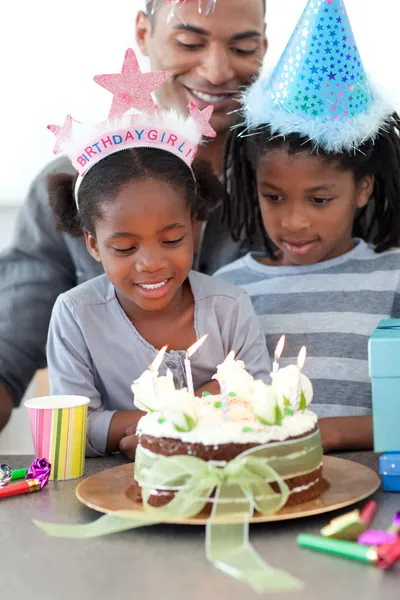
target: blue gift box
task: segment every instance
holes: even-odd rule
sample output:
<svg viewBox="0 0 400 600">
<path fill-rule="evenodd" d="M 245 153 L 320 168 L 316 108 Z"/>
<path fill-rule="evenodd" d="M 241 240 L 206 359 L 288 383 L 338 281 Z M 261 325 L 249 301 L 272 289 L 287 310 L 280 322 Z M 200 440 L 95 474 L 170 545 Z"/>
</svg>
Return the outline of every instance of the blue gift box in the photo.
<svg viewBox="0 0 400 600">
<path fill-rule="evenodd" d="M 379 471 L 382 477 L 383 487 L 384 491 L 395 492 L 400 492 L 400 453 L 386 453 L 381 456 L 379 462 Z"/>
<path fill-rule="evenodd" d="M 369 372 L 372 379 L 372 401 L 374 436 L 374 449 L 378 452 L 400 452 L 400 319 L 389 319 L 381 321 L 369 340 Z"/>
</svg>

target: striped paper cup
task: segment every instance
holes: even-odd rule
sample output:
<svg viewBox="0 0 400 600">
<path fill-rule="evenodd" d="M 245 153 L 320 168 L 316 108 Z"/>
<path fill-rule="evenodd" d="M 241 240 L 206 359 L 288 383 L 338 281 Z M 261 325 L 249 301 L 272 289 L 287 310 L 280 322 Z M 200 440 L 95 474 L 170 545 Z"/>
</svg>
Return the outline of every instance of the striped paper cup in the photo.
<svg viewBox="0 0 400 600">
<path fill-rule="evenodd" d="M 89 398 L 81 396 L 63 395 L 42 397 L 28 400 L 24 403 L 28 410 L 36 458 L 46 458 L 52 465 L 50 480 L 65 480 L 79 478 L 84 474 L 86 441 L 86 427 Z"/>
</svg>

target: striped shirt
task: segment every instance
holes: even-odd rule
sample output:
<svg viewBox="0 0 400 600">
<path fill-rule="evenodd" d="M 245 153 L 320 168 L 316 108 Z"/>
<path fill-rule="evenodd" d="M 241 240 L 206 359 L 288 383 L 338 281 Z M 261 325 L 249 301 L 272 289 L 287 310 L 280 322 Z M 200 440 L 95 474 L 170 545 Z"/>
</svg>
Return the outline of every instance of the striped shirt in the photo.
<svg viewBox="0 0 400 600">
<path fill-rule="evenodd" d="M 219 270 L 215 276 L 241 287 L 249 294 L 264 331 L 269 352 L 272 357 L 280 335 L 286 334 L 284 356 L 280 361 L 281 366 L 295 362 L 301 346 L 306 344 L 307 354 L 304 372 L 312 381 L 314 389 L 313 409 L 320 417 L 331 416 L 347 416 L 371 414 L 371 389 L 368 371 L 368 339 L 382 318 L 400 318 L 400 292 L 399 283 L 400 261 L 400 248 L 377 254 L 364 241 L 356 240 L 356 245 L 351 251 L 334 259 L 312 265 L 290 266 L 265 266 L 257 260 L 263 254 L 251 253 Z"/>
</svg>

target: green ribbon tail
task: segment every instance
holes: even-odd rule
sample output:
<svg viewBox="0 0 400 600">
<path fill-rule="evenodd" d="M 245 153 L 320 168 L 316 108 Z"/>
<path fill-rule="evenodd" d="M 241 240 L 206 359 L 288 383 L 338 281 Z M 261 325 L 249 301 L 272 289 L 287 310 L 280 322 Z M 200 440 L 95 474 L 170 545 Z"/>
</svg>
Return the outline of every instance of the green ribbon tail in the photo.
<svg viewBox="0 0 400 600">
<path fill-rule="evenodd" d="M 36 520 L 32 520 L 34 524 L 48 535 L 53 537 L 81 539 L 86 539 L 98 537 L 141 527 L 153 525 L 165 522 L 165 515 L 154 517 L 156 516 L 143 518 L 143 512 L 141 512 L 139 518 L 137 511 L 117 511 L 105 515 L 90 523 L 84 524 L 64 524 L 48 523 Z"/>
<path fill-rule="evenodd" d="M 249 514 L 253 514 L 253 502 L 244 489 L 236 492 L 236 498 L 242 497 L 243 503 L 235 502 L 235 506 L 231 505 L 229 511 L 232 517 L 236 516 L 237 523 L 225 524 L 213 521 L 213 517 L 217 517 L 219 502 L 214 503 L 212 514 L 206 525 L 206 555 L 208 560 L 217 568 L 240 581 L 247 583 L 255 592 L 260 593 L 296 590 L 301 589 L 305 584 L 284 571 L 274 568 L 267 564 L 256 551 L 249 541 Z M 223 500 L 224 496 L 232 497 L 232 487 L 221 485 L 217 493 L 218 499 Z M 225 504 L 224 515 L 226 515 L 227 508 Z"/>
</svg>

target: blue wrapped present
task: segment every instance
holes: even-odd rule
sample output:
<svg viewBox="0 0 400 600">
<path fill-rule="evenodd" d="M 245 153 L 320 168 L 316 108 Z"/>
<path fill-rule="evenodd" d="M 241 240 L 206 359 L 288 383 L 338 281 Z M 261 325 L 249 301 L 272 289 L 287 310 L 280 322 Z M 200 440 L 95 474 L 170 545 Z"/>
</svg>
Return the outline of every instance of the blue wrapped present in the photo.
<svg viewBox="0 0 400 600">
<path fill-rule="evenodd" d="M 400 453 L 395 452 L 393 453 L 388 453 L 384 454 L 380 457 L 379 464 L 379 472 L 382 476 L 383 488 L 385 491 L 392 492 L 400 492 Z"/>
<path fill-rule="evenodd" d="M 400 319 L 389 319 L 381 321 L 369 340 L 369 372 L 372 379 L 372 401 L 374 436 L 374 448 L 376 452 L 400 452 Z"/>
</svg>

